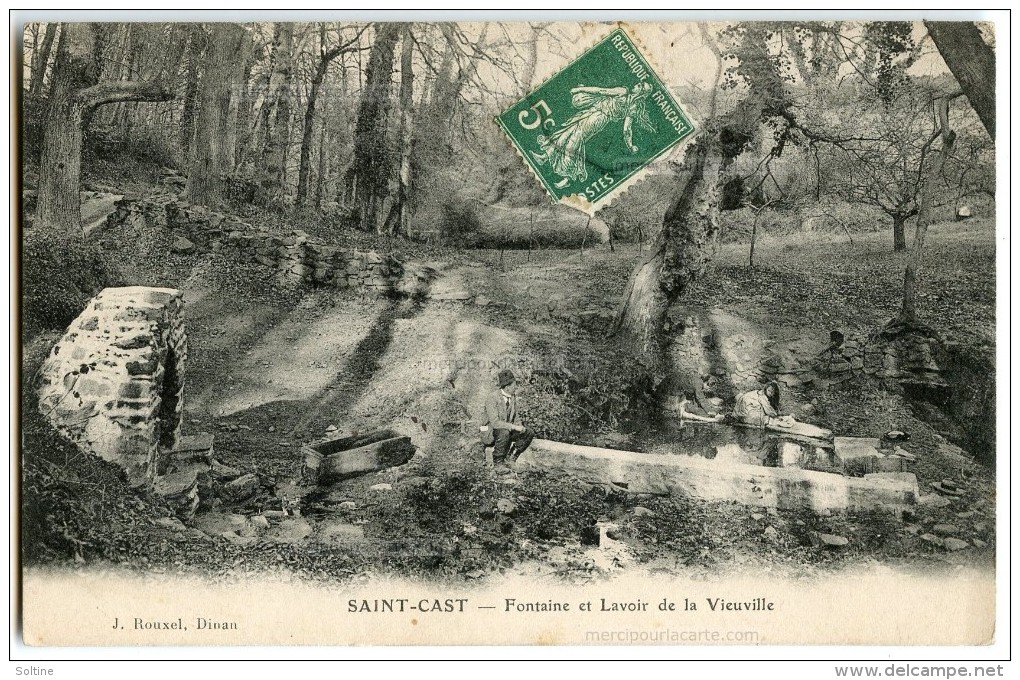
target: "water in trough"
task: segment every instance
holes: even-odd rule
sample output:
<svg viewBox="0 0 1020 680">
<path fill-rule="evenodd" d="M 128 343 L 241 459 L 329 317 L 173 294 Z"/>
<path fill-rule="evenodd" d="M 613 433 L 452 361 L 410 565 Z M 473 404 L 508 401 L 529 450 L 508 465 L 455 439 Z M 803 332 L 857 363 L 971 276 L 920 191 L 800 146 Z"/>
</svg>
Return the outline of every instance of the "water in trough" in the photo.
<svg viewBox="0 0 1020 680">
<path fill-rule="evenodd" d="M 656 431 L 636 441 L 635 449 L 658 454 L 699 456 L 728 463 L 738 463 L 776 467 L 793 467 L 830 472 L 838 471 L 833 451 L 830 443 L 762 429 L 718 423 L 689 422 L 665 417 Z"/>
</svg>

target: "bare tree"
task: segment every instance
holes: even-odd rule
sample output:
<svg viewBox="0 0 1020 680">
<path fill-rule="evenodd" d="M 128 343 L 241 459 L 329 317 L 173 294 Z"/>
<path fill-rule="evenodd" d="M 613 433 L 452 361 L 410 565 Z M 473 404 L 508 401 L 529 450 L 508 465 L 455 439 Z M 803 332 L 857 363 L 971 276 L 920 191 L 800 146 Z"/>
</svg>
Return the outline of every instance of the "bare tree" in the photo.
<svg viewBox="0 0 1020 680">
<path fill-rule="evenodd" d="M 291 108 L 293 85 L 294 24 L 289 22 L 275 23 L 273 42 L 273 67 L 266 105 L 266 133 L 259 166 L 260 179 L 259 183 L 263 200 L 266 204 L 279 206 L 282 202 L 286 172 L 286 161 L 289 147 Z"/>
<path fill-rule="evenodd" d="M 360 100 L 354 134 L 354 157 L 345 177 L 344 204 L 355 206 L 359 228 L 372 231 L 379 227 L 379 212 L 388 192 L 391 159 L 387 143 L 392 73 L 396 43 L 405 29 L 403 24 L 395 23 L 375 24 L 375 38 L 370 52 L 365 85 Z"/>
<path fill-rule="evenodd" d="M 194 124 L 198 106 L 199 94 L 198 90 L 200 61 L 207 41 L 205 33 L 201 25 L 192 23 L 189 28 L 183 109 L 181 114 L 179 130 L 179 144 L 186 157 L 190 153 L 194 135 Z"/>
<path fill-rule="evenodd" d="M 831 189 L 849 202 L 874 206 L 886 213 L 892 221 L 894 251 L 906 250 L 905 222 L 918 214 L 920 193 L 925 177 L 926 138 L 932 135 L 931 107 L 932 93 L 919 89 L 901 89 L 886 105 L 874 102 L 873 111 L 860 111 L 853 120 L 855 140 L 830 145 L 829 166 L 839 179 Z"/>
<path fill-rule="evenodd" d="M 359 40 L 368 27 L 361 27 L 353 37 L 327 49 L 326 28 L 324 24 L 320 26 L 320 48 L 317 62 L 311 78 L 306 106 L 303 120 L 298 179 L 295 208 L 304 207 L 307 202 L 308 187 L 311 161 L 311 151 L 313 131 L 316 109 L 321 88 L 329 67 L 334 60 L 344 54 L 360 49 Z M 322 200 L 317 198 L 317 204 Z"/>
<path fill-rule="evenodd" d="M 409 233 L 410 218 L 411 170 L 414 124 L 413 103 L 414 85 L 412 24 L 407 24 L 402 37 L 399 98 L 400 116 L 399 130 L 400 140 L 400 156 L 397 174 L 397 192 L 384 226 L 384 230 L 391 235 L 401 232 L 405 234 Z"/>
<path fill-rule="evenodd" d="M 225 156 L 225 127 L 228 120 L 232 85 L 235 79 L 235 72 L 240 62 L 237 57 L 241 49 L 245 31 L 241 25 L 228 23 L 211 24 L 200 89 L 200 103 L 195 126 L 195 138 L 189 174 L 183 197 L 190 202 L 215 207 L 221 206 L 224 200 L 225 187 L 224 174 L 232 168 L 233 159 Z"/>
<path fill-rule="evenodd" d="M 902 308 L 893 325 L 909 327 L 916 326 L 919 321 L 916 306 L 916 292 L 921 262 L 926 242 L 928 228 L 935 220 L 933 202 L 947 158 L 952 154 L 957 135 L 950 127 L 949 118 L 949 106 L 951 99 L 958 95 L 936 99 L 934 106 L 939 126 L 926 145 L 928 149 L 936 139 L 941 139 L 941 146 L 933 156 L 930 167 L 926 169 L 921 190 L 914 243 L 910 259 L 905 271 Z"/>
<path fill-rule="evenodd" d="M 169 100 L 173 93 L 160 80 L 136 81 L 99 81 L 96 54 L 98 43 L 93 25 L 85 23 L 68 23 L 62 25 L 60 42 L 54 72 L 51 100 L 45 130 L 40 168 L 36 225 L 70 237 L 80 237 L 82 233 L 79 192 L 83 142 L 83 125 L 85 120 L 97 107 L 114 102 L 141 101 L 153 102 Z"/>
<path fill-rule="evenodd" d="M 55 38 L 57 34 L 58 24 L 33 25 L 37 32 L 40 28 L 43 32 L 41 45 L 33 49 L 31 61 L 31 75 L 27 98 L 30 103 L 38 102 L 43 93 L 46 73 L 50 63 L 50 57 Z"/>
</svg>

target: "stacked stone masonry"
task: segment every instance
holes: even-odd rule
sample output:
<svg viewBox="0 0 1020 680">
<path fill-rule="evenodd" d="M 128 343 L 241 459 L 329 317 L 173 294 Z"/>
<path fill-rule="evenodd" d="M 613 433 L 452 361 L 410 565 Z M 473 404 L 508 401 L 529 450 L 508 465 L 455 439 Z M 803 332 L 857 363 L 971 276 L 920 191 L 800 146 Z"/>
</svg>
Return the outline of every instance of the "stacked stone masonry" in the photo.
<svg viewBox="0 0 1020 680">
<path fill-rule="evenodd" d="M 427 268 L 407 266 L 397 257 L 391 254 L 381 255 L 373 251 L 364 252 L 317 243 L 301 230 L 293 230 L 287 233 L 274 233 L 241 221 L 238 217 L 213 211 L 203 206 L 186 204 L 174 198 L 156 198 L 144 199 L 126 197 L 118 202 L 107 222 L 114 226 L 142 222 L 143 226 L 164 228 L 185 245 L 181 250 L 213 251 L 241 261 L 256 262 L 277 272 L 281 283 L 331 286 L 338 288 L 354 288 L 363 292 L 387 295 L 423 296 L 428 293 L 430 276 Z"/>
<path fill-rule="evenodd" d="M 131 485 L 147 485 L 170 466 L 169 453 L 176 448 L 180 434 L 187 349 L 187 339 L 183 323 L 183 297 L 179 290 L 142 287 L 107 288 L 91 301 L 55 345 L 41 367 L 37 386 L 40 410 L 62 434 L 83 449 L 123 468 Z"/>
<path fill-rule="evenodd" d="M 828 384 L 842 383 L 862 374 L 883 381 L 887 389 L 895 391 L 905 385 L 917 386 L 922 385 L 935 390 L 946 390 L 948 386 L 936 357 L 942 350 L 938 340 L 910 335 L 889 339 L 849 339 L 838 348 L 827 351 L 815 357 L 804 357 L 792 360 L 777 353 L 765 357 L 761 365 L 761 374 L 764 378 L 777 380 L 791 387 L 799 387 L 820 378 Z"/>
</svg>

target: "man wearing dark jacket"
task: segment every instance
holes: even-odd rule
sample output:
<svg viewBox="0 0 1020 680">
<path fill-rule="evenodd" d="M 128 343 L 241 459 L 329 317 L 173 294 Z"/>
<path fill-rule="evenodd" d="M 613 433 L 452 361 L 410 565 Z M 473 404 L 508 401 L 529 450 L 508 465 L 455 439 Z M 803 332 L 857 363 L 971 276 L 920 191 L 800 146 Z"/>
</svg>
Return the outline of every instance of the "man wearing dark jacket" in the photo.
<svg viewBox="0 0 1020 680">
<path fill-rule="evenodd" d="M 534 438 L 534 434 L 520 423 L 516 396 L 517 384 L 513 371 L 505 368 L 498 373 L 498 390 L 485 400 L 480 427 L 481 440 L 484 445 L 494 447 L 493 456 L 495 460 L 503 459 L 508 463 L 512 461 L 524 451 Z"/>
</svg>

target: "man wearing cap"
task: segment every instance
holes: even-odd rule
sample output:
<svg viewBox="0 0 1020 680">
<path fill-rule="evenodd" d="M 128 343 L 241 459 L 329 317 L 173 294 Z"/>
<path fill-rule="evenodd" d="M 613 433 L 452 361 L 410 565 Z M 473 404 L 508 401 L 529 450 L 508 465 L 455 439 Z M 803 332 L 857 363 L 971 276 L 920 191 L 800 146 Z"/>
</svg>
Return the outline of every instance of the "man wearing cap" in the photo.
<svg viewBox="0 0 1020 680">
<path fill-rule="evenodd" d="M 521 454 L 531 442 L 534 436 L 527 428 L 520 424 L 516 399 L 517 383 L 513 372 L 507 368 L 499 372 L 497 381 L 499 390 L 486 400 L 480 427 L 481 440 L 484 445 L 494 447 L 493 456 L 494 460 L 503 459 L 508 463 Z"/>
</svg>

